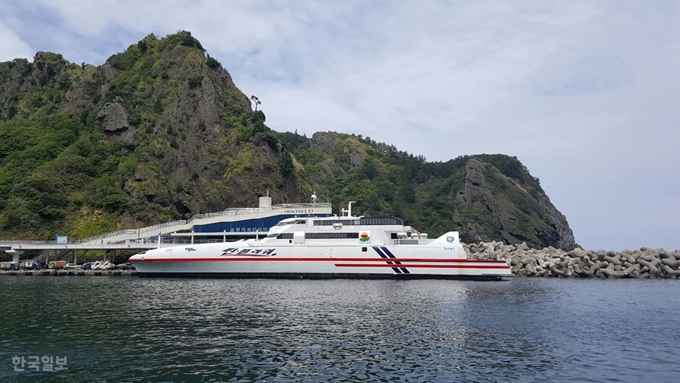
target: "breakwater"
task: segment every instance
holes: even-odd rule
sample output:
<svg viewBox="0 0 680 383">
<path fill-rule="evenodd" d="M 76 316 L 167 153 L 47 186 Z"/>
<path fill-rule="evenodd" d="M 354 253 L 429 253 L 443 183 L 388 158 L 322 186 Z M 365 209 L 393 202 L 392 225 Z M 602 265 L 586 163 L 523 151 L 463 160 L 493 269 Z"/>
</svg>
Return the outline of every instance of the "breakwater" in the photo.
<svg viewBox="0 0 680 383">
<path fill-rule="evenodd" d="M 512 266 L 512 272 L 515 276 L 536 277 L 597 278 L 670 278 L 677 279 L 680 275 L 680 250 L 668 251 L 663 249 L 641 248 L 636 250 L 610 251 L 599 250 L 593 251 L 578 248 L 568 251 L 553 248 L 531 249 L 524 243 L 517 245 L 506 245 L 500 242 L 482 242 L 474 244 L 463 244 L 469 257 L 482 259 L 489 258 L 505 259 L 510 261 Z"/>
</svg>

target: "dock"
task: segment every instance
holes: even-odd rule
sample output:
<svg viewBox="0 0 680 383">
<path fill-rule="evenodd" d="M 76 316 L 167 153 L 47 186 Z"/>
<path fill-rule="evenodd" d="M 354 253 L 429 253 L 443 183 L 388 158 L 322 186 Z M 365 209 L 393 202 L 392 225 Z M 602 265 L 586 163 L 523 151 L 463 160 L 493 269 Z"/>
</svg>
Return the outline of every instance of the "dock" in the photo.
<svg viewBox="0 0 680 383">
<path fill-rule="evenodd" d="M 137 276 L 137 272 L 133 270 L 70 270 L 40 269 L 42 270 L 17 270 L 8 271 L 0 270 L 0 276 Z"/>
</svg>

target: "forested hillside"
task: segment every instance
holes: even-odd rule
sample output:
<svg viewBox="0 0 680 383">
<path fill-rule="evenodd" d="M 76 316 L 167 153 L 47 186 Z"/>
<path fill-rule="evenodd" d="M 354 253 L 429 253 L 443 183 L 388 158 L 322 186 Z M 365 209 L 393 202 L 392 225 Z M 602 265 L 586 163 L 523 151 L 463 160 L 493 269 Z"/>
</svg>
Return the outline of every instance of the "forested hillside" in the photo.
<svg viewBox="0 0 680 383">
<path fill-rule="evenodd" d="M 422 157 L 400 151 L 392 145 L 375 142 L 368 137 L 318 132 L 309 139 L 293 133 L 278 133 L 279 139 L 301 165 L 303 179 L 317 188 L 316 193 L 336 202 L 357 201 L 357 209 L 364 215 L 397 215 L 434 235 L 439 235 L 453 228 L 461 232 L 461 238 L 467 242 L 502 240 L 507 243 L 526 243 L 536 247 L 550 246 L 569 249 L 575 245 L 573 235 L 564 216 L 552 205 L 542 189 L 538 179 L 532 176 L 517 158 L 499 154 L 489 155 L 460 156 L 447 162 L 428 162 Z"/>
<path fill-rule="evenodd" d="M 497 239 L 510 243 L 526 241 L 530 246 L 572 248 L 575 241 L 564 216 L 552 205 L 537 181 L 516 158 L 500 155 L 463 156 L 446 162 L 431 162 L 366 137 L 320 132 L 309 138 L 292 133 L 273 132 L 265 124 L 265 113 L 253 110 L 249 98 L 235 86 L 229 74 L 189 32 L 180 32 L 160 39 L 151 34 L 100 66 L 70 63 L 57 53 L 38 52 L 31 63 L 23 58 L 0 64 L 0 237 L 7 239 L 52 239 L 57 232 L 76 239 L 118 229 L 139 227 L 230 207 L 256 206 L 257 198 L 269 191 L 276 203 L 307 201 L 313 191 L 335 205 L 356 199 L 359 214 L 399 215 L 421 230 L 436 235 L 452 229 L 460 230 L 465 241 Z"/>
</svg>

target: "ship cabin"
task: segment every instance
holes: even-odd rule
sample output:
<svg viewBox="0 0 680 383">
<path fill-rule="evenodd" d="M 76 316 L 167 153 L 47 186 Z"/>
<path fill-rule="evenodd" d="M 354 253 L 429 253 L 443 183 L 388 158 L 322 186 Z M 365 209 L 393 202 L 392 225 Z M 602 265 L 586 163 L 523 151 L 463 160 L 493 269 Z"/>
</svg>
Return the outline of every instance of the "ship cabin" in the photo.
<svg viewBox="0 0 680 383">
<path fill-rule="evenodd" d="M 278 245 L 292 244 L 297 245 L 305 244 L 316 245 L 361 245 L 412 244 L 426 244 L 430 241 L 425 233 L 420 233 L 409 226 L 405 225 L 402 219 L 395 217 L 356 217 L 346 216 L 340 217 L 335 216 L 331 217 L 312 217 L 284 219 L 270 229 L 266 237 L 260 241 Z"/>
</svg>

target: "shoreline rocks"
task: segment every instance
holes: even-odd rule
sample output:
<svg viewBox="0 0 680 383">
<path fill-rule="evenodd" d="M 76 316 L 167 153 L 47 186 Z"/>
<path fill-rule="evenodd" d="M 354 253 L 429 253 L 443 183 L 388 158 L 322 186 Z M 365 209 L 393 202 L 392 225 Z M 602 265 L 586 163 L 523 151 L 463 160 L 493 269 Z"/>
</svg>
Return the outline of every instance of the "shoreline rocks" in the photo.
<svg viewBox="0 0 680 383">
<path fill-rule="evenodd" d="M 624 250 L 620 252 L 599 250 L 595 251 L 587 250 L 578 247 L 570 251 L 566 251 L 550 247 L 542 249 L 531 249 L 524 243 L 517 245 L 507 245 L 496 241 L 462 245 L 470 258 L 479 259 L 505 259 L 510 261 L 512 268 L 512 272 L 515 276 L 534 277 L 598 278 L 606 279 L 611 278 L 663 278 L 676 279 L 680 277 L 680 250 L 668 251 L 661 249 L 654 249 L 643 247 L 637 250 Z"/>
</svg>

